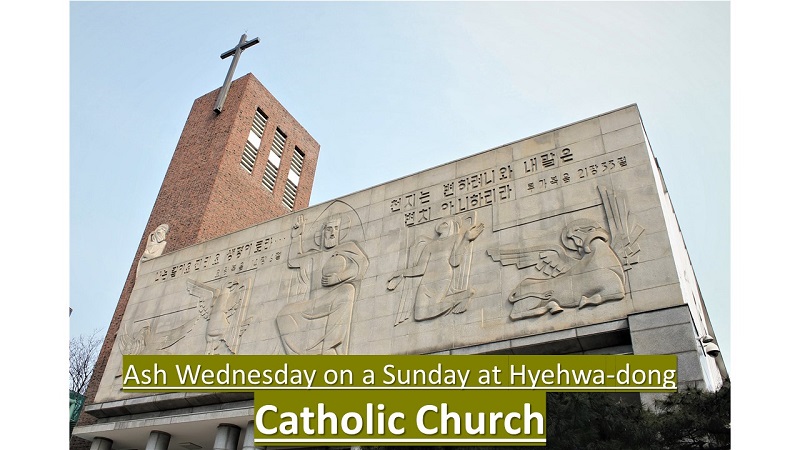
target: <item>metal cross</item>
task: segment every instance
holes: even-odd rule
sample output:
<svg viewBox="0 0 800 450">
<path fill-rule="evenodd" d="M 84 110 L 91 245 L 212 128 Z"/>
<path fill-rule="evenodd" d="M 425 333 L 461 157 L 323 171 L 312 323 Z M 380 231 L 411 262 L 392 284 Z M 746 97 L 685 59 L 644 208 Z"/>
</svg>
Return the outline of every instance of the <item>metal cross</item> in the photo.
<svg viewBox="0 0 800 450">
<path fill-rule="evenodd" d="M 247 42 L 247 35 L 243 33 L 237 46 L 221 54 L 220 58 L 224 59 L 230 56 L 234 56 L 222 87 L 217 98 L 214 110 L 217 114 L 221 113 L 226 98 L 230 87 L 233 75 L 242 51 L 260 42 L 260 39 L 257 37 Z"/>
</svg>

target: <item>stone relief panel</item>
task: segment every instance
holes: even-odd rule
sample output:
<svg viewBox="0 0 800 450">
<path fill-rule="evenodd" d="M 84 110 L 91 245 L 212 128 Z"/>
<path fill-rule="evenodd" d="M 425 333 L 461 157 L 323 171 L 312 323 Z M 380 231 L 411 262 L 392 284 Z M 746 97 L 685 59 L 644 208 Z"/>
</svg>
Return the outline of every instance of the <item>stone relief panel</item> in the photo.
<svg viewBox="0 0 800 450">
<path fill-rule="evenodd" d="M 205 354 L 236 354 L 242 334 L 246 331 L 252 317 L 248 317 L 247 313 L 252 283 L 252 278 L 231 277 L 218 281 L 205 283 L 190 279 L 186 281 L 186 301 L 183 306 L 171 311 L 162 311 L 154 317 L 135 321 L 135 331 L 129 330 L 127 322 L 123 327 L 123 332 L 119 338 L 121 353 L 127 355 L 187 352 L 192 353 L 203 347 L 201 338 L 204 342 Z M 188 336 L 192 336 L 188 342 L 184 339 Z M 170 316 L 181 316 L 176 320 Z M 177 320 L 179 325 L 171 326 Z M 175 348 L 179 341 L 183 344 Z"/>
<path fill-rule="evenodd" d="M 513 307 L 509 317 L 513 320 L 538 317 L 548 313 L 559 314 L 566 308 L 583 308 L 623 299 L 626 294 L 625 272 L 638 262 L 639 245 L 638 240 L 645 230 L 635 223 L 628 210 L 624 196 L 616 194 L 603 185 L 598 187 L 608 226 L 587 218 L 573 220 L 562 229 L 559 243 L 545 243 L 532 247 L 500 249 L 493 249 L 486 251 L 493 260 L 504 265 L 514 265 L 519 269 L 529 269 L 527 277 L 507 296 Z"/>
<path fill-rule="evenodd" d="M 168 349 L 184 338 L 192 329 L 197 321 L 197 318 L 184 323 L 179 327 L 162 330 L 159 330 L 159 324 L 157 318 L 153 318 L 145 321 L 134 333 L 129 331 L 126 324 L 123 328 L 123 333 L 119 336 L 121 354 L 128 355 L 169 353 Z"/>
<path fill-rule="evenodd" d="M 363 226 L 357 213 L 345 202 L 335 201 L 323 211 L 313 224 L 307 226 L 304 214 L 298 215 L 291 232 L 291 241 L 287 255 L 287 267 L 295 271 L 296 291 L 289 303 L 278 312 L 276 320 L 282 343 L 287 354 L 348 354 L 350 329 L 355 301 L 360 294 L 360 283 L 369 265 L 369 259 L 357 241 L 364 238 Z"/>
<path fill-rule="evenodd" d="M 190 295 L 197 298 L 197 307 L 200 318 L 204 319 L 204 330 L 206 345 L 204 354 L 236 354 L 242 334 L 246 331 L 252 318 L 246 316 L 249 302 L 252 281 L 249 277 L 241 281 L 235 277 L 219 288 L 193 280 L 187 280 L 187 290 Z"/>
<path fill-rule="evenodd" d="M 256 226 L 175 252 L 173 257 L 152 259 L 138 275 L 106 373 L 104 398 L 125 397 L 113 375 L 121 370 L 121 354 L 173 353 L 324 354 L 431 353 L 520 338 L 623 318 L 632 313 L 681 303 L 679 284 L 655 179 L 658 173 L 642 134 L 610 146 L 598 124 L 615 121 L 594 119 L 545 133 L 268 221 Z M 163 251 L 168 227 L 153 231 L 147 256 Z M 623 116 L 638 119 L 638 113 Z"/>
<path fill-rule="evenodd" d="M 394 273 L 387 283 L 387 289 L 394 292 L 402 282 L 400 305 L 395 322 L 395 326 L 407 320 L 413 315 L 415 321 L 427 320 L 452 313 L 459 314 L 466 311 L 470 297 L 475 293 L 469 287 L 469 274 L 472 262 L 472 242 L 486 229 L 483 223 L 475 223 L 475 213 L 462 216 L 449 216 L 437 222 L 435 229 L 435 237 L 419 236 L 409 247 L 406 267 Z M 409 228 L 406 233 L 411 234 L 414 228 Z"/>
</svg>

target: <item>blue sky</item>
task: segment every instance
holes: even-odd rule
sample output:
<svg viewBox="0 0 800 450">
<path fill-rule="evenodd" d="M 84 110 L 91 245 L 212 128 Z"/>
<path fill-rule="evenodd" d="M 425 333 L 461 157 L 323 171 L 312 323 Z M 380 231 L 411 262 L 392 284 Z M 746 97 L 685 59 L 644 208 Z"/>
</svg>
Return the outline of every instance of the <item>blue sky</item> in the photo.
<svg viewBox="0 0 800 450">
<path fill-rule="evenodd" d="M 311 203 L 317 203 L 637 102 L 652 148 L 660 163 L 713 325 L 730 369 L 730 16 L 728 3 L 621 2 L 406 3 L 154 2 L 74 2 L 70 4 L 69 109 L 69 180 L 70 335 L 107 327 L 160 185 L 194 99 L 221 86 L 230 62 L 218 56 L 236 44 L 243 32 L 262 41 L 244 52 L 235 76 L 252 72 L 322 145 Z"/>
</svg>

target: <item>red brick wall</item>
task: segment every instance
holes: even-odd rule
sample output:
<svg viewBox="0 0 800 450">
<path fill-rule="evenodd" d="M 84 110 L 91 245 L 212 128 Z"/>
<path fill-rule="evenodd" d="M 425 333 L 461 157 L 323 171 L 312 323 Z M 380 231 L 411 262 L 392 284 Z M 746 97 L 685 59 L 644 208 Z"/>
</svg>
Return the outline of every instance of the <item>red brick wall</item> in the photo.
<svg viewBox="0 0 800 450">
<path fill-rule="evenodd" d="M 226 101 L 235 101 L 239 106 L 237 110 L 225 108 L 220 115 L 220 119 L 225 118 L 226 113 L 233 117 L 227 145 L 222 148 L 221 162 L 203 220 L 200 225 L 199 236 L 202 241 L 246 227 L 290 212 L 281 203 L 292 155 L 296 146 L 304 152 L 305 158 L 295 203 L 294 210 L 302 209 L 308 206 L 320 146 L 305 130 L 251 74 L 240 79 L 248 84 L 244 88 L 232 89 Z M 240 166 L 242 154 L 256 108 L 261 108 L 268 118 L 252 175 Z M 270 147 L 276 128 L 280 128 L 287 136 L 274 192 L 270 193 L 260 182 L 265 170 Z M 216 98 L 208 98 L 211 105 Z"/>
<path fill-rule="evenodd" d="M 218 89 L 195 100 L 174 153 L 143 234 L 110 324 L 86 393 L 88 405 L 93 403 L 134 284 L 136 269 L 150 232 L 163 222 L 170 225 L 165 253 L 171 252 L 249 227 L 288 213 L 281 201 L 293 151 L 296 146 L 304 152 L 305 157 L 294 209 L 308 207 L 320 146 L 251 73 L 232 82 L 222 113 L 216 114 L 213 109 Z M 268 118 L 252 175 L 239 165 L 256 109 L 260 108 Z M 274 193 L 270 193 L 261 183 L 276 126 L 287 135 Z M 73 436 L 70 449 L 88 449 L 91 443 Z M 77 425 L 88 425 L 96 422 L 92 416 L 83 412 Z"/>
</svg>

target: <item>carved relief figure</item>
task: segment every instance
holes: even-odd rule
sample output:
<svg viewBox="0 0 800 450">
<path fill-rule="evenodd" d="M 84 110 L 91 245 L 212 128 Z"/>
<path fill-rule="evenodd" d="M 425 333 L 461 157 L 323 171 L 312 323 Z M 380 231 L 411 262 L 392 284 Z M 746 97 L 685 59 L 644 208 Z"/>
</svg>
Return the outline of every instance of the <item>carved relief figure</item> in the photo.
<svg viewBox="0 0 800 450">
<path fill-rule="evenodd" d="M 355 213 L 349 206 L 337 201 L 331 205 L 350 209 L 337 214 L 329 205 L 330 213 L 317 223 L 323 223 L 314 237 L 314 247 L 306 251 L 303 247 L 303 238 L 307 234 L 305 217 L 300 215 L 292 229 L 288 259 L 288 268 L 297 269 L 302 288 L 302 300 L 287 305 L 279 313 L 276 320 L 283 345 L 287 354 L 347 354 L 353 308 L 359 291 L 360 281 L 367 269 L 369 261 L 363 250 L 353 241 L 342 242 L 350 227 Z"/>
<path fill-rule="evenodd" d="M 410 281 L 405 284 L 395 326 L 407 320 L 411 314 L 411 304 L 415 321 L 427 320 L 451 313 L 457 314 L 465 312 L 472 291 L 467 287 L 472 253 L 472 242 L 484 231 L 484 224 L 474 224 L 475 219 L 473 214 L 465 219 L 471 226 L 466 228 L 460 219 L 454 216 L 446 218 L 437 224 L 435 230 L 436 234 L 433 239 L 423 237 L 409 249 L 407 268 L 394 273 L 387 283 L 387 289 L 394 290 L 406 278 L 421 277 L 415 291 Z M 412 303 L 408 297 L 413 290 L 415 295 Z"/>
<path fill-rule="evenodd" d="M 599 190 L 611 232 L 598 222 L 590 219 L 578 219 L 571 222 L 561 231 L 561 245 L 544 245 L 518 249 L 488 250 L 489 257 L 503 265 L 515 264 L 520 269 L 531 267 L 535 270 L 529 277 L 520 282 L 510 295 L 509 300 L 513 305 L 510 317 L 513 320 L 563 312 L 564 308 L 582 308 L 622 299 L 626 296 L 625 281 L 625 271 L 637 262 L 639 249 L 637 241 L 645 229 L 638 226 L 630 227 L 630 216 L 623 198 L 600 185 Z"/>
<path fill-rule="evenodd" d="M 175 328 L 163 331 L 156 331 L 158 327 L 155 319 L 151 319 L 147 323 L 132 334 L 128 332 L 127 324 L 125 325 L 124 330 L 120 337 L 120 349 L 123 355 L 150 354 L 163 353 L 163 351 L 172 346 L 182 339 L 190 332 L 197 320 L 197 317 Z"/>
<path fill-rule="evenodd" d="M 168 224 L 161 224 L 152 232 L 150 234 L 147 241 L 146 246 L 140 261 L 145 261 L 160 256 L 163 252 L 166 246 L 166 236 L 170 228 Z"/>
<path fill-rule="evenodd" d="M 236 354 L 241 336 L 249 325 L 250 317 L 244 319 L 249 300 L 252 280 L 248 277 L 244 282 L 234 279 L 227 281 L 223 288 L 216 288 L 194 280 L 187 280 L 187 289 L 190 294 L 198 298 L 198 310 L 201 317 L 206 320 L 205 334 L 206 342 L 205 354 Z"/>
<path fill-rule="evenodd" d="M 143 354 L 151 342 L 150 335 L 150 325 L 146 325 L 139 329 L 136 333 L 132 335 L 127 332 L 127 323 L 125 326 L 125 330 L 120 337 L 120 348 L 123 355 L 134 355 Z"/>
<path fill-rule="evenodd" d="M 142 262 L 160 256 L 163 252 L 167 244 L 166 236 L 170 228 L 168 224 L 161 224 L 152 232 L 150 234 L 147 240 L 145 250 L 144 250 L 137 267 L 137 276 Z"/>
</svg>

